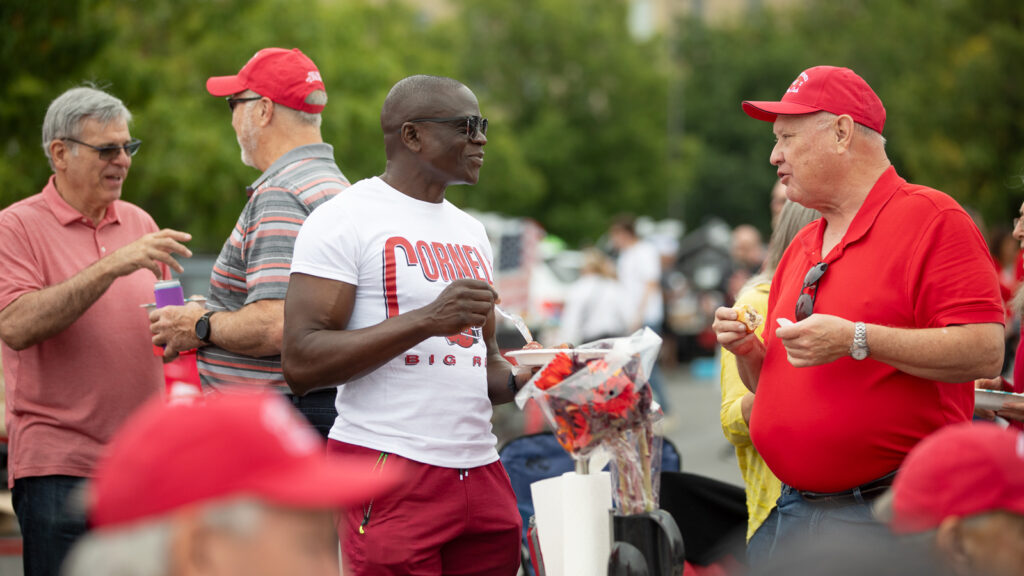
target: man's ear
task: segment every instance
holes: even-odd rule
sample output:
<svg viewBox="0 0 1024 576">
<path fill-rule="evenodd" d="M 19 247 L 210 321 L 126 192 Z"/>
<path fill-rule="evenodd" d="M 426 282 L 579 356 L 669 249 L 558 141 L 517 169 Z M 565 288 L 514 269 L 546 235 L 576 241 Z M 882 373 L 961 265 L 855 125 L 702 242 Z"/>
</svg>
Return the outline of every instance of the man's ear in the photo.
<svg viewBox="0 0 1024 576">
<path fill-rule="evenodd" d="M 971 561 L 966 551 L 963 518 L 951 516 L 943 519 L 936 532 L 936 547 L 946 564 L 953 569 L 956 574 L 965 575 L 971 573 Z"/>
<path fill-rule="evenodd" d="M 185 510 L 176 513 L 171 521 L 170 554 L 171 573 L 183 575 L 200 575 L 212 572 L 215 561 L 210 549 L 211 541 L 208 527 L 204 524 L 196 510 Z"/>
<path fill-rule="evenodd" d="M 400 129 L 401 139 L 403 144 L 414 153 L 418 153 L 422 148 L 422 142 L 419 136 L 416 124 L 409 122 L 405 122 Z"/>
<path fill-rule="evenodd" d="M 257 122 L 260 127 L 265 127 L 270 124 L 273 118 L 276 104 L 267 97 L 263 97 L 260 101 L 256 102 L 257 107 L 256 114 L 256 118 Z"/>
<path fill-rule="evenodd" d="M 73 154 L 69 146 L 64 140 L 58 139 L 54 139 L 49 144 L 49 150 L 51 159 L 55 170 L 62 170 L 67 169 L 68 155 Z"/>
<path fill-rule="evenodd" d="M 855 123 L 851 116 L 843 114 L 836 118 L 833 128 L 839 152 L 849 148 L 850 146 L 855 126 Z"/>
</svg>

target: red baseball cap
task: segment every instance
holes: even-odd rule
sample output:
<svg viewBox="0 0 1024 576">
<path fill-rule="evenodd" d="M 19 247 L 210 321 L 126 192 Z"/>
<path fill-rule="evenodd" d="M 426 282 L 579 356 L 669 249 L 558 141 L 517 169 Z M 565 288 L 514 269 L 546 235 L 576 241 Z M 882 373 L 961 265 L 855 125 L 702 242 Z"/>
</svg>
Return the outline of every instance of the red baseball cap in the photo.
<svg viewBox="0 0 1024 576">
<path fill-rule="evenodd" d="M 269 98 L 274 102 L 293 109 L 315 114 L 323 111 L 324 105 L 312 105 L 305 102 L 309 94 L 316 90 L 326 90 L 319 71 L 314 63 L 298 49 L 266 48 L 257 52 L 235 76 L 210 77 L 205 86 L 211 95 L 223 97 L 238 93 L 247 89 Z"/>
<path fill-rule="evenodd" d="M 856 122 L 881 133 L 884 127 L 886 114 L 880 99 L 866 82 L 850 69 L 830 66 L 816 66 L 803 71 L 792 83 L 780 101 L 742 101 L 743 110 L 751 117 L 762 121 L 775 122 L 777 115 L 800 115 L 826 111 L 838 115 L 848 114 Z"/>
<path fill-rule="evenodd" d="M 945 427 L 926 438 L 911 450 L 897 474 L 891 492 L 890 511 L 880 513 L 887 517 L 892 531 L 897 534 L 917 533 L 937 528 L 944 519 L 951 516 L 965 517 L 985 512 L 999 510 L 1024 515 L 1024 433 L 985 423 L 963 423 Z"/>
<path fill-rule="evenodd" d="M 90 524 L 97 529 L 117 528 L 136 521 L 162 516 L 189 505 L 235 497 L 249 497 L 271 504 L 298 509 L 339 508 L 358 504 L 397 486 L 404 477 L 402 469 L 389 462 L 387 468 L 374 468 L 376 459 L 328 456 L 322 439 L 302 420 L 302 416 L 278 394 L 219 396 L 197 404 L 168 405 L 156 400 L 137 411 L 116 435 L 106 451 L 86 492 Z"/>
</svg>

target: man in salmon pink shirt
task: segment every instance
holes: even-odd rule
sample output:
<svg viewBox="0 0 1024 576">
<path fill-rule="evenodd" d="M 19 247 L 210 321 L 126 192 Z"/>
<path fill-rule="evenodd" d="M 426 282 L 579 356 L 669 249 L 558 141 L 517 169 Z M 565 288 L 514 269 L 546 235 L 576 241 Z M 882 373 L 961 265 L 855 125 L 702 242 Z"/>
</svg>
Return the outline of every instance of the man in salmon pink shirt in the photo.
<svg viewBox="0 0 1024 576">
<path fill-rule="evenodd" d="M 146 315 L 139 307 L 153 300 L 154 281 L 165 278 L 168 267 L 183 271 L 172 255 L 192 256 L 182 243 L 190 239 L 189 233 L 158 229 L 152 218 L 140 208 L 120 199 L 123 184 L 141 142 L 130 137 L 131 114 L 119 99 L 89 86 L 67 90 L 50 105 L 43 124 L 43 148 L 54 172 L 43 190 L 0 211 L 0 336 L 6 385 L 6 410 L 9 439 L 9 483 L 23 538 L 24 574 L 31 576 L 56 574 L 72 542 L 86 530 L 84 519 L 67 510 L 68 495 L 92 474 L 102 448 L 130 414 L 146 400 L 158 394 L 164 382 L 161 360 L 153 355 Z"/>
</svg>

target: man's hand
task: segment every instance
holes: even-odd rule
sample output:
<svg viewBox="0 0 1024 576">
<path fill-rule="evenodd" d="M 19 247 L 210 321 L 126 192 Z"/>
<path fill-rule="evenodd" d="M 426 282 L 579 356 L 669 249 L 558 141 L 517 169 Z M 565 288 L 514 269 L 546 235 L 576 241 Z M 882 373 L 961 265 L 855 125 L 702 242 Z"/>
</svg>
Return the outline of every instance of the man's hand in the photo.
<svg viewBox="0 0 1024 576">
<path fill-rule="evenodd" d="M 990 410 L 981 408 L 976 406 L 974 416 L 988 420 L 994 420 L 997 415 L 1005 419 L 1020 422 L 1024 422 L 1024 402 L 1005 402 L 999 410 Z M 1005 391 L 1006 387 L 1002 378 L 994 378 L 992 379 L 975 379 L 975 389 Z"/>
<path fill-rule="evenodd" d="M 748 355 L 759 347 L 763 348 L 763 344 L 757 336 L 747 330 L 747 325 L 739 321 L 737 311 L 729 307 L 720 307 L 715 310 L 715 317 L 712 326 L 719 344 L 725 349 L 738 357 Z"/>
<path fill-rule="evenodd" d="M 795 367 L 806 367 L 826 364 L 849 355 L 850 348 L 854 335 L 854 323 L 838 317 L 824 314 L 813 314 L 807 318 L 797 323 L 777 328 L 775 335 L 786 348 L 788 361 Z"/>
<path fill-rule="evenodd" d="M 470 328 L 483 327 L 498 295 L 491 286 L 484 281 L 469 279 L 459 279 L 447 286 L 437 298 L 423 309 L 430 319 L 436 336 L 444 336 L 459 333 Z"/>
<path fill-rule="evenodd" d="M 124 276 L 143 268 L 151 270 L 158 279 L 162 279 L 163 275 L 159 264 L 163 263 L 179 273 L 183 272 L 183 268 L 171 254 L 179 254 L 186 257 L 191 257 L 193 252 L 181 243 L 191 240 L 191 235 L 187 233 L 170 229 L 162 230 L 148 234 L 114 252 L 107 257 L 116 276 Z"/>
<path fill-rule="evenodd" d="M 165 347 L 164 360 L 168 361 L 172 360 L 181 352 L 206 345 L 195 336 L 195 323 L 206 311 L 203 306 L 193 301 L 183 306 L 166 306 L 157 308 L 150 312 L 150 329 L 153 334 L 152 341 L 154 345 L 161 345 Z"/>
</svg>

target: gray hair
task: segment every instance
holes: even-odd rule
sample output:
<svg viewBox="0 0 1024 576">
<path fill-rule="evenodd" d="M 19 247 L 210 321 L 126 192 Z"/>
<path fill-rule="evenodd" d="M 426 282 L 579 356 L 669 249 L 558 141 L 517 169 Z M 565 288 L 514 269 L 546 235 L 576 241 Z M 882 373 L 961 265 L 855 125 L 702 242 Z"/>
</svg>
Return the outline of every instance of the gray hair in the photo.
<svg viewBox="0 0 1024 576">
<path fill-rule="evenodd" d="M 108 576 L 168 576 L 171 564 L 170 553 L 174 522 L 167 515 L 155 520 L 131 525 L 125 529 L 91 532 L 82 537 L 74 546 L 62 567 L 61 576 L 91 576 L 97 574 Z M 242 535 L 250 534 L 257 528 L 265 507 L 260 501 L 244 498 L 220 502 L 204 507 L 201 515 L 202 521 L 208 525 Z"/>
<path fill-rule="evenodd" d="M 298 110 L 282 105 L 278 109 L 278 113 L 283 113 L 298 123 L 307 125 L 319 128 L 322 123 L 322 117 L 321 113 L 311 113 Z M 307 104 L 321 106 L 327 105 L 327 93 L 322 90 L 315 90 L 308 95 L 303 101 Z M 260 94 L 253 92 L 251 93 L 256 96 L 261 96 Z"/>
<path fill-rule="evenodd" d="M 95 87 L 86 85 L 70 89 L 53 100 L 46 113 L 42 128 L 42 145 L 51 169 L 55 169 L 50 151 L 50 144 L 55 140 L 66 138 L 80 138 L 82 126 L 85 119 L 90 118 L 105 124 L 118 120 L 130 123 L 133 116 L 121 100 Z"/>
<path fill-rule="evenodd" d="M 886 143 L 886 138 L 880 133 L 855 121 L 855 130 L 872 141 L 879 144 L 883 149 Z M 838 115 L 825 111 L 818 112 L 820 116 L 820 122 L 819 127 L 823 129 L 831 125 L 831 124 Z"/>
</svg>

